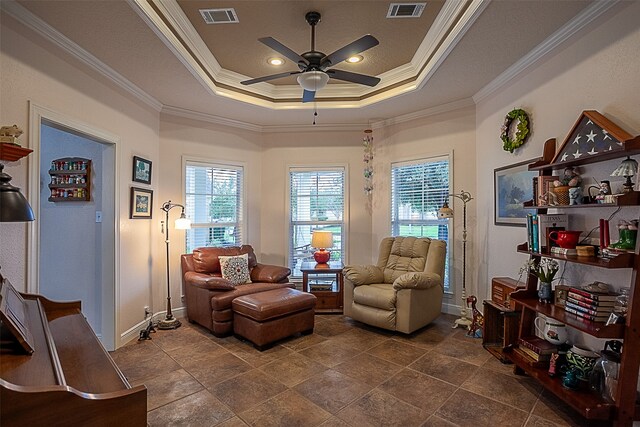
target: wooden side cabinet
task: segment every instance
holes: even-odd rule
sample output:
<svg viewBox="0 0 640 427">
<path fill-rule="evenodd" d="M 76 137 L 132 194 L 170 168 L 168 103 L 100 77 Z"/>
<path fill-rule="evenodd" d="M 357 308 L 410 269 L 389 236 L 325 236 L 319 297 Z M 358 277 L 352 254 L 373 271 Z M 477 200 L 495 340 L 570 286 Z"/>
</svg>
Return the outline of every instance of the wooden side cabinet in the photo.
<svg viewBox="0 0 640 427">
<path fill-rule="evenodd" d="M 520 312 L 496 303 L 490 300 L 485 300 L 483 304 L 484 308 L 483 347 L 503 363 L 512 363 L 505 355 L 517 342 L 519 325 Z"/>
</svg>

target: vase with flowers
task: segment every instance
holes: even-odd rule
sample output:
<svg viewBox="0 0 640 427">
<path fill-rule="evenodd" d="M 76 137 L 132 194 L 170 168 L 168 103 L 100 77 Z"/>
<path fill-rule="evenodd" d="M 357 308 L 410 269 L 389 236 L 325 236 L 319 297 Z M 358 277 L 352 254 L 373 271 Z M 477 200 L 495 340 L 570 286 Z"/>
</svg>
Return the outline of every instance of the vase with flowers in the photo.
<svg viewBox="0 0 640 427">
<path fill-rule="evenodd" d="M 541 302 L 552 302 L 552 288 L 551 284 L 555 277 L 559 269 L 559 264 L 555 260 L 548 258 L 542 258 L 538 263 L 533 260 L 529 260 L 520 270 L 521 275 L 525 272 L 535 275 L 539 280 L 538 297 Z"/>
</svg>

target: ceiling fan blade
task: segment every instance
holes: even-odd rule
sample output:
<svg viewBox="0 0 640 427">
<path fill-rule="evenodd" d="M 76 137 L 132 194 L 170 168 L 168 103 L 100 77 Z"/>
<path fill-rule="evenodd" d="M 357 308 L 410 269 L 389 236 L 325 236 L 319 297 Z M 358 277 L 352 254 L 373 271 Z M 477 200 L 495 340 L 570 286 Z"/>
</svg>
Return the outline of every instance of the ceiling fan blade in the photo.
<svg viewBox="0 0 640 427">
<path fill-rule="evenodd" d="M 275 39 L 271 37 L 266 37 L 258 39 L 258 40 L 267 46 L 291 60 L 296 63 L 302 62 L 303 64 L 307 64 L 307 61 L 300 55 L 281 43 Z"/>
<path fill-rule="evenodd" d="M 380 78 L 346 71 L 334 69 L 327 71 L 331 78 L 366 85 L 372 87 L 376 86 L 380 82 Z"/>
<path fill-rule="evenodd" d="M 373 35 L 365 35 L 359 39 L 332 53 L 323 59 L 321 66 L 323 69 L 334 66 L 352 56 L 369 49 L 379 44 L 379 42 Z"/>
<path fill-rule="evenodd" d="M 314 101 L 315 97 L 315 91 L 312 91 L 304 90 L 303 95 L 302 101 L 303 103 L 310 102 Z"/>
<path fill-rule="evenodd" d="M 262 82 L 268 81 L 280 78 L 287 77 L 291 75 L 299 74 L 302 72 L 298 71 L 294 71 L 290 72 L 287 72 L 271 75 L 261 77 L 243 81 L 239 82 L 244 85 L 249 85 L 257 83 Z"/>
</svg>

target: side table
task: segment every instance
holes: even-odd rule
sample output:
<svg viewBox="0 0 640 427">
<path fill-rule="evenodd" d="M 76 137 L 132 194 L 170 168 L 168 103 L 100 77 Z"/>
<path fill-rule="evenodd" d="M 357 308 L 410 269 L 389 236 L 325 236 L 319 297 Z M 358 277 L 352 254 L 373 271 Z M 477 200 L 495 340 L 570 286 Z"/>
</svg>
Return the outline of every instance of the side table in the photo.
<svg viewBox="0 0 640 427">
<path fill-rule="evenodd" d="M 321 314 L 343 314 L 343 264 L 339 261 L 322 264 L 318 264 L 314 262 L 303 262 L 300 270 L 303 275 L 303 291 L 311 293 L 317 297 L 316 309 L 316 313 Z M 317 284 L 319 280 L 325 282 L 330 280 L 330 283 Z M 316 283 L 309 283 L 310 276 Z"/>
</svg>

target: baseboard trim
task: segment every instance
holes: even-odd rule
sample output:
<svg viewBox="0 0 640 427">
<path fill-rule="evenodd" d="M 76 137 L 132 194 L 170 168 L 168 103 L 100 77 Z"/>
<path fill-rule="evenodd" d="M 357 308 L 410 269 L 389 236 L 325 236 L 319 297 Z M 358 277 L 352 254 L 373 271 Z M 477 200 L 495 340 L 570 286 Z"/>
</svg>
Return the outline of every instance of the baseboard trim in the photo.
<svg viewBox="0 0 640 427">
<path fill-rule="evenodd" d="M 147 326 L 148 322 L 148 318 L 138 323 L 120 335 L 120 343 L 118 348 L 122 346 L 139 337 L 139 331 Z M 182 308 L 173 309 L 172 312 L 175 317 L 179 319 L 186 319 L 186 307 L 180 307 Z M 163 318 L 166 314 L 166 310 L 153 314 L 153 321 L 155 322 Z"/>
<path fill-rule="evenodd" d="M 442 312 L 448 314 L 459 316 L 461 312 L 461 307 L 458 305 L 443 303 L 442 306 Z"/>
</svg>

